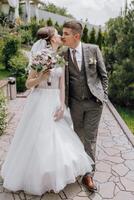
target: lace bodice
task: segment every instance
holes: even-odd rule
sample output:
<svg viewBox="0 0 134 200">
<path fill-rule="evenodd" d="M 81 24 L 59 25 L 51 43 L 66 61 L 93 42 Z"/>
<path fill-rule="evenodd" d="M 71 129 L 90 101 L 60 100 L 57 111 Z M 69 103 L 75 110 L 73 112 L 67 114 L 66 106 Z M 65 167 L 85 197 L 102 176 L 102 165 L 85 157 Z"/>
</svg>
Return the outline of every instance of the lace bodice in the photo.
<svg viewBox="0 0 134 200">
<path fill-rule="evenodd" d="M 49 80 L 51 83 L 51 85 L 48 85 L 48 80 L 44 80 L 39 84 L 37 88 L 48 89 L 58 89 L 59 87 L 59 78 L 63 75 L 64 69 L 61 67 L 56 67 L 52 69 L 51 70 Z"/>
</svg>

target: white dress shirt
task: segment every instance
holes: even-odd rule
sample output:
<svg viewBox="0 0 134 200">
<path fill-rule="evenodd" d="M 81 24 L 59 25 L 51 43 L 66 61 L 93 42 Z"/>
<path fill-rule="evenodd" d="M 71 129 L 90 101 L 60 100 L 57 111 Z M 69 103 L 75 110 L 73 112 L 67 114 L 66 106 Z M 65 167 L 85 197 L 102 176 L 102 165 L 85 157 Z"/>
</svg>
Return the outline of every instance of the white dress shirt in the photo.
<svg viewBox="0 0 134 200">
<path fill-rule="evenodd" d="M 76 53 L 76 58 L 79 69 L 80 70 L 81 70 L 82 60 L 82 46 L 81 41 L 76 48 L 75 47 Z M 73 60 L 73 57 L 72 52 L 74 49 L 70 48 L 70 52 L 72 60 Z"/>
</svg>

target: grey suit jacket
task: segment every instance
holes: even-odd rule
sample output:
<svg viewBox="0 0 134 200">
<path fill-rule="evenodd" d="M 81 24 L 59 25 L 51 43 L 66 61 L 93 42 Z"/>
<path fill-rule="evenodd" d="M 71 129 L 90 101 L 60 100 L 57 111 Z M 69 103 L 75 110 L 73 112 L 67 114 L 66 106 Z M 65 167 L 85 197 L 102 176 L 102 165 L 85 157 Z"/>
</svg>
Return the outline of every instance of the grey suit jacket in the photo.
<svg viewBox="0 0 134 200">
<path fill-rule="evenodd" d="M 98 99 L 102 102 L 106 101 L 108 97 L 108 79 L 106 70 L 102 55 L 100 50 L 98 46 L 97 45 L 89 44 L 82 43 L 82 49 L 84 58 L 86 74 L 87 78 L 87 84 L 92 94 Z M 65 97 L 65 102 L 68 107 L 69 104 L 69 90 L 71 90 L 71 88 L 69 88 L 69 67 L 70 66 L 66 65 L 65 70 L 65 93 L 66 99 Z M 69 56 L 69 50 L 67 50 L 64 54 L 65 60 L 67 60 L 68 62 Z"/>
</svg>

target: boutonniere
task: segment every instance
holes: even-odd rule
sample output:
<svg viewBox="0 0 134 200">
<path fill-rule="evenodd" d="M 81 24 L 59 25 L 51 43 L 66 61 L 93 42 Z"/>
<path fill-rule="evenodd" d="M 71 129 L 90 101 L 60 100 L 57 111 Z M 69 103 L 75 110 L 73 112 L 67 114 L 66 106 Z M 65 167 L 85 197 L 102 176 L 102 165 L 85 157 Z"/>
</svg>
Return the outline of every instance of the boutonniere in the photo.
<svg viewBox="0 0 134 200">
<path fill-rule="evenodd" d="M 92 64 L 96 65 L 97 61 L 97 60 L 93 57 L 89 59 L 89 65 L 93 65 Z"/>
<path fill-rule="evenodd" d="M 68 61 L 66 61 L 65 64 L 65 66 L 68 66 Z"/>
</svg>

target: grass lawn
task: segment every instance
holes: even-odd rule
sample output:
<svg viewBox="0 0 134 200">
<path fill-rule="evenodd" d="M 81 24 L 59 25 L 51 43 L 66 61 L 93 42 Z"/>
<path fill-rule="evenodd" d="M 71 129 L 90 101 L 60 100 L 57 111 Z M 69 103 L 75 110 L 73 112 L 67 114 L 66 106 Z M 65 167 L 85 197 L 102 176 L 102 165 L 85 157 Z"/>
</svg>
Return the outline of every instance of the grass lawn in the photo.
<svg viewBox="0 0 134 200">
<path fill-rule="evenodd" d="M 129 108 L 122 107 L 118 106 L 116 106 L 116 108 L 119 113 L 128 126 L 129 128 L 132 132 L 134 135 L 134 110 Z"/>
</svg>

